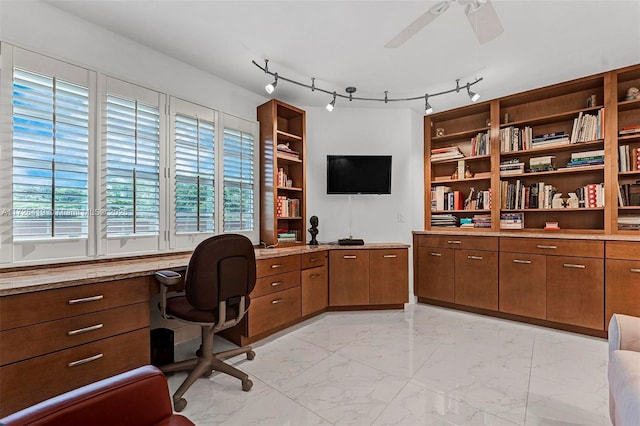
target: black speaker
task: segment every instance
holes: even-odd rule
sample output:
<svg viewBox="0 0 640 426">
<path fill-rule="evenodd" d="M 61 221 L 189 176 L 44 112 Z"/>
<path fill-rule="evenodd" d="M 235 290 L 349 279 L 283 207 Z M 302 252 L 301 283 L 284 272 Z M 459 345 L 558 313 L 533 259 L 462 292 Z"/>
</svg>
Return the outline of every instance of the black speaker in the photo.
<svg viewBox="0 0 640 426">
<path fill-rule="evenodd" d="M 152 329 L 150 333 L 150 344 L 151 364 L 158 367 L 169 364 L 174 363 L 174 334 L 173 330 L 162 328 Z"/>
</svg>

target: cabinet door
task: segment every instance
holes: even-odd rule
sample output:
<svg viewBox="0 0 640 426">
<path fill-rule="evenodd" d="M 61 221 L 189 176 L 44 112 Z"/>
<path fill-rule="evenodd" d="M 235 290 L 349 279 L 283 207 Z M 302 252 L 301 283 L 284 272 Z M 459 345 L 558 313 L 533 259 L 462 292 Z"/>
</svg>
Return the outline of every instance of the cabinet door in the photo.
<svg viewBox="0 0 640 426">
<path fill-rule="evenodd" d="M 604 330 L 604 259 L 555 256 L 547 256 L 547 320 L 595 329 Z"/>
<path fill-rule="evenodd" d="M 454 261 L 455 257 L 453 249 L 447 249 L 427 247 L 418 247 L 417 284 L 417 296 L 419 297 L 432 299 L 454 303 Z"/>
<path fill-rule="evenodd" d="M 499 253 L 499 305 L 500 311 L 513 314 L 542 319 L 546 319 L 546 256 L 542 255 L 507 253 Z"/>
<path fill-rule="evenodd" d="M 403 304 L 408 302 L 408 249 L 377 249 L 369 251 L 370 271 L 369 296 L 369 302 L 371 305 L 382 304 Z"/>
<path fill-rule="evenodd" d="M 327 266 L 301 270 L 302 300 L 302 317 L 327 309 L 328 301 L 328 285 Z"/>
<path fill-rule="evenodd" d="M 365 249 L 358 250 L 338 250 L 330 251 L 329 274 L 329 301 L 330 306 L 340 306 L 363 305 L 369 304 L 369 251 Z"/>
<path fill-rule="evenodd" d="M 480 308 L 494 310 L 498 310 L 498 252 L 467 250 L 457 250 L 455 253 L 455 268 L 454 289 L 455 303 Z"/>
<path fill-rule="evenodd" d="M 604 326 L 607 326 L 611 316 L 615 313 L 625 314 L 640 317 L 640 261 L 617 260 L 606 259 L 606 314 Z"/>
</svg>

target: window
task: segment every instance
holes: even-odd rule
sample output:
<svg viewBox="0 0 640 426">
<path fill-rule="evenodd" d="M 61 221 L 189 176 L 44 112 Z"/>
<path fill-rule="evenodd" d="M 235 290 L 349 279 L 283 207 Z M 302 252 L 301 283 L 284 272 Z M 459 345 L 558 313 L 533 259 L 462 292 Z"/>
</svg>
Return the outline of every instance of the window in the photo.
<svg viewBox="0 0 640 426">
<path fill-rule="evenodd" d="M 88 88 L 52 77 L 14 67 L 13 76 L 13 169 L 13 235 L 15 241 L 59 237 L 76 238 L 88 238 L 88 226 L 89 92 Z"/>
<path fill-rule="evenodd" d="M 223 226 L 225 232 L 244 231 L 254 231 L 254 179 L 255 175 L 254 156 L 254 136 L 250 133 L 225 127 L 224 132 L 224 161 L 223 180 L 224 202 Z"/>
</svg>

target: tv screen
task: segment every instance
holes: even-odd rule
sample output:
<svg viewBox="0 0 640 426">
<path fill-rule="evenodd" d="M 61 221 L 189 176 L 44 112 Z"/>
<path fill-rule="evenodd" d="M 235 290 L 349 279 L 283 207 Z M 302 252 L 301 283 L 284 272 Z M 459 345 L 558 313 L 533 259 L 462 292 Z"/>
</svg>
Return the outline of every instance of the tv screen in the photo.
<svg viewBox="0 0 640 426">
<path fill-rule="evenodd" d="M 391 194 L 391 171 L 392 157 L 383 155 L 327 155 L 327 194 Z"/>
</svg>

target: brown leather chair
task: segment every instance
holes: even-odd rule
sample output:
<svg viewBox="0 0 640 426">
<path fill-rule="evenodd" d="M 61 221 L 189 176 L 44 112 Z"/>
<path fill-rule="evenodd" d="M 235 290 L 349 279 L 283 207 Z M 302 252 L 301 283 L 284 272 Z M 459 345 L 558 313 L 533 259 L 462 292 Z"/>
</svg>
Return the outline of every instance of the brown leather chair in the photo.
<svg viewBox="0 0 640 426">
<path fill-rule="evenodd" d="M 47 400 L 0 419 L 0 424 L 8 426 L 113 426 L 194 426 L 192 422 L 182 415 L 173 414 L 167 383 L 160 370 L 153 366 L 144 366 L 82 387 Z"/>
<path fill-rule="evenodd" d="M 255 354 L 249 346 L 218 353 L 213 352 L 214 333 L 234 326 L 241 321 L 249 305 L 249 293 L 254 289 L 256 278 L 256 265 L 254 248 L 250 240 L 242 235 L 232 234 L 225 234 L 212 237 L 200 243 L 193 252 L 185 276 L 185 295 L 168 298 L 168 287 L 180 283 L 181 275 L 173 271 L 158 271 L 155 276 L 161 284 L 161 299 L 160 306 L 163 318 L 174 318 L 182 322 L 201 325 L 202 342 L 196 358 L 163 366 L 160 368 L 164 373 L 190 370 L 189 375 L 173 395 L 174 409 L 179 412 L 186 406 L 187 402 L 182 396 L 195 381 L 202 376 L 209 377 L 214 370 L 228 374 L 241 380 L 244 392 L 250 390 L 253 384 L 247 374 L 230 365 L 226 364 L 223 360 L 246 352 L 247 359 L 253 359 Z"/>
</svg>

